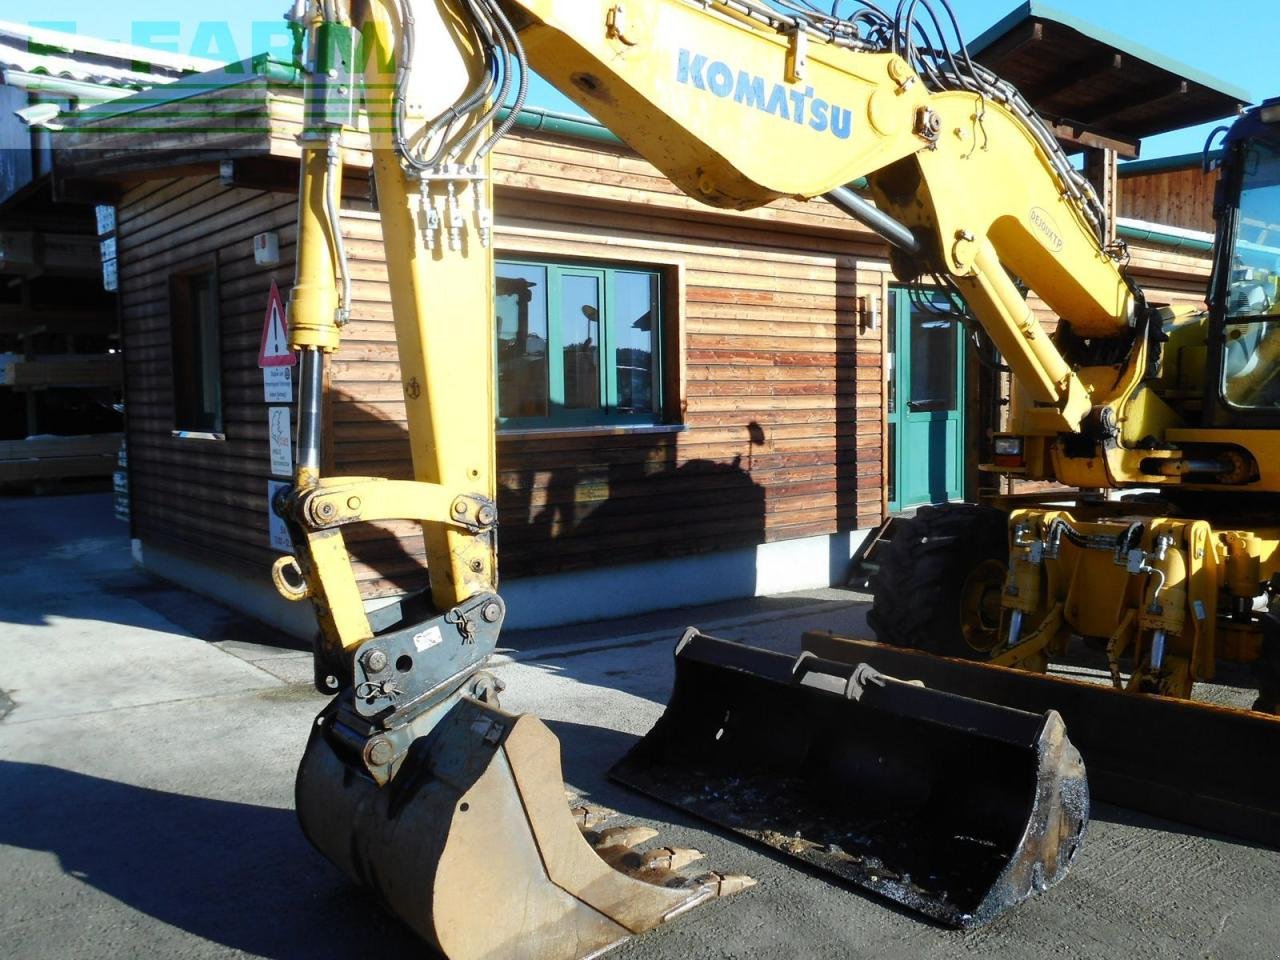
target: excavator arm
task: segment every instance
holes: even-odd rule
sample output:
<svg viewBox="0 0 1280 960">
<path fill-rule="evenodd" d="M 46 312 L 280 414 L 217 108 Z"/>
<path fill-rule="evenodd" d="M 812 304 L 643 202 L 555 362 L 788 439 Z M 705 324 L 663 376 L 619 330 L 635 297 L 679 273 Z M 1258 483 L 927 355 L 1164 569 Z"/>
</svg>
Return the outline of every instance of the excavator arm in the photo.
<svg viewBox="0 0 1280 960">
<path fill-rule="evenodd" d="M 643 155 L 689 195 L 709 205 L 746 210 L 783 197 L 826 198 L 894 243 L 901 280 L 930 275 L 950 279 L 1031 399 L 1028 419 L 1045 435 L 1080 432 L 1093 392 L 1041 327 L 1010 273 L 1040 295 L 1078 339 L 1130 338 L 1136 318 L 1135 294 L 1099 238 L 1102 225 L 1088 189 L 1015 93 L 974 66 L 948 77 L 953 89 L 933 89 L 903 56 L 837 30 L 835 21 L 817 26 L 748 0 L 657 0 L 625 6 L 603 0 L 502 0 L 489 33 L 446 5 L 356 0 L 355 21 L 312 19 L 313 49 L 348 87 L 328 76 L 314 85 L 314 126 L 306 133 L 298 284 L 291 299 L 293 346 L 303 351 L 304 410 L 324 354 L 336 348 L 344 305 L 334 301 L 343 259 L 330 220 L 342 159 L 334 144 L 353 117 L 356 57 L 363 59 L 365 104 L 370 123 L 417 483 L 452 507 L 438 523 L 408 509 L 422 489 L 379 485 L 380 516 L 357 493 L 324 501 L 338 511 L 326 524 L 408 517 L 423 519 L 434 600 L 445 607 L 497 584 L 493 540 L 493 383 L 479 368 L 493 352 L 488 331 L 478 324 L 460 328 L 452 317 L 492 313 L 490 180 L 493 104 L 466 102 L 501 50 L 542 73 Z M 318 447 L 313 430 L 300 452 L 300 490 L 313 488 Z M 331 627 L 345 650 L 369 636 L 369 628 L 356 615 Z M 346 572 L 329 577 L 312 566 L 325 594 L 347 594 L 328 614 L 352 607 Z M 482 401 L 444 405 L 485 383 Z M 847 186 L 865 176 L 875 207 Z"/>
<path fill-rule="evenodd" d="M 1077 433 L 1092 404 L 1088 388 L 1042 329 L 1009 273 L 1038 293 L 1080 339 L 1129 337 L 1137 315 L 1134 293 L 1100 240 L 1101 216 L 1089 186 L 1072 170 L 1053 139 L 1014 90 L 970 63 L 930 84 L 902 54 L 848 32 L 844 20 L 804 20 L 750 0 L 666 1 L 620 4 L 604 0 L 505 0 L 533 67 L 640 153 L 694 199 L 716 206 L 747 210 L 782 197 L 825 198 L 880 233 L 901 251 L 897 264 L 905 280 L 931 274 L 953 277 L 966 302 L 1029 395 L 1032 421 L 1044 434 Z M 878 207 L 874 209 L 847 187 L 865 176 Z"/>
<path fill-rule="evenodd" d="M 451 958 L 585 957 L 751 881 L 734 875 L 675 873 L 692 851 L 633 852 L 637 831 L 595 831 L 592 811 L 564 805 L 556 740 L 536 718 L 510 716 L 497 705 L 501 683 L 485 671 L 506 611 L 497 591 L 491 151 L 512 122 L 498 108 L 511 97 L 518 112 L 530 66 L 582 104 L 698 201 L 743 210 L 784 197 L 824 198 L 891 240 L 903 278 L 934 274 L 955 285 L 1026 386 L 1046 432 L 1076 432 L 1090 408 L 1088 389 L 1034 320 L 1005 266 L 1041 293 L 1082 338 L 1125 338 L 1135 309 L 1128 287 L 1097 239 L 1101 225 L 1087 189 L 1019 104 L 977 69 L 920 73 L 918 52 L 882 24 L 870 40 L 849 22 L 787 15 L 751 0 L 572 0 L 298 0 L 289 17 L 307 54 L 297 274 L 289 305 L 291 344 L 302 355 L 297 467 L 292 490 L 274 506 L 289 525 L 295 551 L 273 569 L 280 593 L 317 611 L 317 687 L 336 696 L 316 720 L 297 778 L 297 812 L 312 843 Z M 1060 879 L 1080 842 L 1088 812 L 1083 769 L 1055 714 L 1020 714 L 805 657 L 795 661 L 689 634 L 679 648 L 678 693 L 662 736 L 687 753 L 670 779 L 708 784 L 758 755 L 775 731 L 788 730 L 788 759 L 760 775 L 761 795 L 817 772 L 824 780 L 804 808 L 829 851 L 865 841 L 876 856 L 829 856 L 820 866 L 952 925 L 980 923 Z M 357 90 L 362 92 L 385 245 L 414 479 L 322 476 L 324 370 L 355 307 L 340 212 L 344 141 L 358 125 Z M 430 591 L 373 614 L 365 611 L 342 535 L 347 524 L 390 520 L 422 523 Z M 800 837 L 795 799 L 780 794 L 755 824 L 732 823 L 750 836 Z M 827 719 L 824 732 L 794 728 L 808 714 Z M 994 816 L 987 793 L 995 783 L 1009 802 Z M 865 176 L 875 205 L 849 187 Z"/>
</svg>

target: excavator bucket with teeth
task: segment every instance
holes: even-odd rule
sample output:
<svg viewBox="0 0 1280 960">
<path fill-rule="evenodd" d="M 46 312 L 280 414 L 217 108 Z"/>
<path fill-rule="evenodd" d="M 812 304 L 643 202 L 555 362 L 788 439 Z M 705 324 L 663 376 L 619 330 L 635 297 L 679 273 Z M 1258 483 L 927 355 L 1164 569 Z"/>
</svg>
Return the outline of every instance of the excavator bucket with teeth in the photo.
<svg viewBox="0 0 1280 960">
<path fill-rule="evenodd" d="M 558 740 L 537 717 L 513 715 L 472 698 L 452 698 L 419 719 L 426 733 L 404 732 L 411 745 L 384 785 L 361 766 L 371 751 L 352 726 L 356 720 L 341 695 L 317 718 L 299 770 L 295 795 L 299 819 L 311 843 L 356 882 L 374 891 L 393 912 L 451 960 L 576 960 L 593 956 L 703 903 L 751 886 L 751 878 L 707 872 L 690 877 L 677 871 L 698 859 L 698 852 L 671 848 L 640 849 L 658 833 L 640 826 L 601 827 L 614 813 L 579 804 L 571 807 L 563 791 Z"/>
<path fill-rule="evenodd" d="M 1065 874 L 1084 836 L 1090 802 L 1084 767 L 1057 714 L 1023 712 L 927 688 L 868 668 L 825 661 L 809 653 L 796 658 L 708 637 L 691 628 L 677 646 L 675 686 L 670 704 L 656 726 L 610 771 L 614 780 L 761 842 L 949 926 L 976 926 L 1057 883 Z"/>
</svg>

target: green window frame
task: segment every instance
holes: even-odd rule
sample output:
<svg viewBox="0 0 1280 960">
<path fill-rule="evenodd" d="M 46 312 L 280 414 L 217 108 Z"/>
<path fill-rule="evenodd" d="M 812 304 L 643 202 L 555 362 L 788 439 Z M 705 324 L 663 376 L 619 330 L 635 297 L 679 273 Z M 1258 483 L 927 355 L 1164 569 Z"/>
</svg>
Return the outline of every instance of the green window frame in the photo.
<svg viewBox="0 0 1280 960">
<path fill-rule="evenodd" d="M 498 427 L 518 429 L 599 426 L 657 425 L 664 420 L 663 336 L 664 278 L 662 269 L 640 265 L 606 264 L 502 257 L 496 260 L 496 364 Z"/>
</svg>

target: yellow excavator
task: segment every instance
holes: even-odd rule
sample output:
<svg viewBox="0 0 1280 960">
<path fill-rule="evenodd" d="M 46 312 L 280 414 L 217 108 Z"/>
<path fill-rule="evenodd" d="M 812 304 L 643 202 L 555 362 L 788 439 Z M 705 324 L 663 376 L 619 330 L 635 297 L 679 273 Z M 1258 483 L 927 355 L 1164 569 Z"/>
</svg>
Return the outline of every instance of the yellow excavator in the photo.
<svg viewBox="0 0 1280 960">
<path fill-rule="evenodd" d="M 676 648 L 676 689 L 663 719 L 612 771 L 621 780 L 951 926 L 976 925 L 1058 882 L 1081 844 L 1088 818 L 1089 784 L 1052 692 L 1014 702 L 960 681 L 970 673 L 1030 681 L 1072 636 L 1103 637 L 1125 705 L 1172 704 L 1225 653 L 1267 650 L 1252 604 L 1266 589 L 1280 532 L 1246 518 L 1252 494 L 1280 489 L 1272 446 L 1275 284 L 1264 199 L 1273 170 L 1268 107 L 1237 126 L 1229 146 L 1214 312 L 1208 319 L 1151 310 L 1125 274 L 1123 250 L 1105 243 L 1105 218 L 1091 189 L 1018 93 L 975 63 L 925 0 L 900 4 L 894 17 L 865 2 L 843 17 L 784 0 L 298 0 L 289 15 L 307 80 L 296 281 L 289 303 L 291 345 L 302 355 L 295 484 L 276 504 L 295 546 L 272 570 L 283 596 L 312 602 L 317 616 L 316 685 L 334 698 L 316 719 L 297 777 L 297 813 L 311 843 L 449 958 L 584 958 L 750 883 L 746 876 L 684 872 L 693 851 L 637 848 L 652 831 L 601 827 L 599 810 L 565 801 L 556 739 L 539 720 L 500 709 L 501 683 L 485 669 L 506 613 L 497 589 L 491 153 L 521 108 L 531 67 L 604 123 L 692 197 L 717 208 L 748 209 L 782 198 L 824 199 L 890 241 L 897 278 L 949 290 L 999 351 L 1019 384 L 1011 431 L 995 442 L 1000 469 L 1086 488 L 1155 487 L 1173 502 L 957 512 L 945 534 L 902 545 L 904 579 L 941 547 L 951 551 L 981 524 L 986 552 L 949 582 L 906 612 L 901 593 L 877 596 L 875 626 L 890 643 L 990 659 L 989 667 L 822 635 L 793 658 L 688 632 Z M 339 215 L 343 136 L 356 128 L 360 103 L 371 134 L 415 480 L 321 476 L 324 367 L 353 308 Z M 342 537 L 345 524 L 396 519 L 422 523 L 430 591 L 373 614 L 363 607 Z M 1118 727 L 1103 742 L 1113 770 L 1148 746 Z M 1275 733 L 1275 719 L 1258 714 L 1250 741 L 1231 715 L 1217 734 L 1253 747 Z M 1034 289 L 1063 321 L 1055 337 L 1044 335 L 1018 285 Z"/>
</svg>

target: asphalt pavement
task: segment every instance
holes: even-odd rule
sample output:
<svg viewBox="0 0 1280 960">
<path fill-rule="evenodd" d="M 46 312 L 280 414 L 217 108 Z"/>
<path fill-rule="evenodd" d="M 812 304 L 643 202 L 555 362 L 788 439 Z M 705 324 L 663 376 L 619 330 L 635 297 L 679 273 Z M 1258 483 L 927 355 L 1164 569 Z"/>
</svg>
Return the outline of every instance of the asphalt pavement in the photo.
<svg viewBox="0 0 1280 960">
<path fill-rule="evenodd" d="M 0 527 L 6 534 L 0 557 L 0 956 L 17 960 L 87 960 L 91 958 L 404 958 L 430 955 L 416 938 L 310 848 L 299 831 L 292 810 L 293 774 L 314 715 L 325 702 L 312 688 L 305 645 L 132 566 L 124 525 L 112 519 L 109 497 L 95 496 L 0 500 Z M 603 773 L 659 717 L 671 687 L 673 645 L 683 625 L 694 623 L 715 634 L 794 653 L 802 630 L 823 627 L 866 636 L 864 596 L 831 590 L 654 615 L 630 621 L 508 635 L 495 670 L 507 684 L 503 708 L 541 714 L 561 739 L 566 782 L 589 799 L 661 830 L 659 843 L 703 849 L 708 869 L 752 875 L 758 886 L 624 944 L 609 956 L 623 960 L 846 957 L 855 958 L 1230 958 L 1274 960 L 1280 955 L 1280 854 L 1110 807 L 1096 805 L 1088 839 L 1069 878 L 1046 895 L 974 932 L 946 931 L 607 782 Z"/>
</svg>

